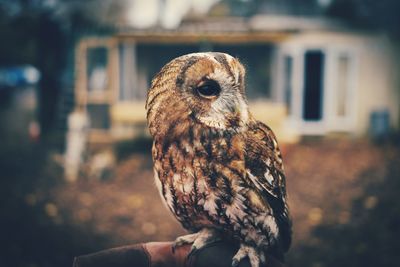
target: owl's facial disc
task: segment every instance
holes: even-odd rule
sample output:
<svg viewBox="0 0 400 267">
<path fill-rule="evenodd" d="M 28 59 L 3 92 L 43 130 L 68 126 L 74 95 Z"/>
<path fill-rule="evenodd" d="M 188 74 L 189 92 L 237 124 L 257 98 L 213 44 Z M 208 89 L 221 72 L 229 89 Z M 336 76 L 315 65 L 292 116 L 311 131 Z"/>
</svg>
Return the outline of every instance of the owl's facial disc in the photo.
<svg viewBox="0 0 400 267">
<path fill-rule="evenodd" d="M 205 58 L 200 60 L 189 69 L 187 73 L 193 73 L 192 77 L 196 77 L 193 87 L 192 93 L 195 100 L 192 106 L 195 117 L 201 122 L 207 126 L 220 129 L 239 128 L 247 124 L 249 116 L 248 109 L 243 90 L 242 67 L 238 61 L 229 55 L 218 53 L 207 53 Z M 198 64 L 204 66 L 203 60 L 212 65 L 205 70 L 198 67 Z"/>
<path fill-rule="evenodd" d="M 209 100 L 208 103 L 204 103 L 203 107 L 200 111 L 195 114 L 198 120 L 209 127 L 221 129 L 223 130 L 231 128 L 239 128 L 246 125 L 249 116 L 247 104 L 242 95 L 236 91 L 228 88 L 222 88 L 218 95 L 207 96 L 205 99 Z"/>
</svg>

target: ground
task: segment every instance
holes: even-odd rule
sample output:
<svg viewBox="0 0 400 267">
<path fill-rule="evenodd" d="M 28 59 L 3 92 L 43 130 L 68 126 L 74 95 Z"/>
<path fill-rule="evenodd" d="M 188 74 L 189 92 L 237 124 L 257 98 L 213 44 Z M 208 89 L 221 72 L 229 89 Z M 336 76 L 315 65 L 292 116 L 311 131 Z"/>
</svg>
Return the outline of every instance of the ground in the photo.
<svg viewBox="0 0 400 267">
<path fill-rule="evenodd" d="M 388 171 L 387 161 L 394 161 L 400 155 L 396 149 L 376 145 L 366 140 L 341 139 L 306 141 L 296 145 L 283 145 L 283 154 L 286 168 L 289 202 L 294 228 L 294 240 L 292 248 L 288 255 L 290 262 L 294 267 L 299 260 L 299 252 L 303 247 L 318 245 L 321 240 L 313 234 L 315 230 L 327 225 L 333 229 L 351 224 L 355 200 L 362 201 L 361 209 L 372 210 L 381 199 L 374 193 L 365 192 L 368 186 L 383 182 Z M 118 246 L 133 243 L 160 240 L 172 240 L 185 232 L 163 204 L 154 184 L 151 159 L 149 146 L 145 153 L 136 152 L 119 161 L 113 173 L 106 179 L 83 177 L 76 183 L 61 183 L 45 191 L 38 189 L 26 196 L 27 203 L 34 205 L 38 202 L 42 204 L 46 214 L 56 224 L 67 224 L 84 230 L 90 228 L 95 235 L 107 236 L 107 246 Z M 40 196 L 46 197 L 47 201 L 41 201 Z"/>
<path fill-rule="evenodd" d="M 155 240 L 170 240 L 185 232 L 163 204 L 154 184 L 151 157 L 149 153 L 150 147 L 146 153 L 136 153 L 119 162 L 113 174 L 105 180 L 83 177 L 76 183 L 58 185 L 50 190 L 50 202 L 44 205 L 47 213 L 55 222 L 62 222 L 66 220 L 77 225 L 90 225 L 96 232 L 110 236 L 115 244 L 130 243 Z M 309 238 L 310 232 L 313 227 L 322 223 L 341 224 L 347 223 L 350 218 L 352 200 L 363 194 L 363 186 L 370 181 L 363 179 L 362 174 L 369 171 L 377 172 L 376 177 L 384 177 L 384 151 L 366 141 L 346 140 L 335 140 L 293 145 L 286 145 L 284 151 L 290 209 L 294 222 L 294 245 Z M 38 191 L 27 195 L 28 200 L 45 193 Z M 374 204 L 374 195 L 368 201 Z"/>
</svg>

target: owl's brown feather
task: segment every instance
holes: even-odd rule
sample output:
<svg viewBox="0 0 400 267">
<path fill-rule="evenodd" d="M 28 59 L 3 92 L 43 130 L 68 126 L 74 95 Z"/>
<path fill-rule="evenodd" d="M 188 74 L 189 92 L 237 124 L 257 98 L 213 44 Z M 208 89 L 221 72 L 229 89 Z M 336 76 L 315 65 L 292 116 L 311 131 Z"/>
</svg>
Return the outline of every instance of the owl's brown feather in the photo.
<svg viewBox="0 0 400 267">
<path fill-rule="evenodd" d="M 223 53 L 200 53 L 183 56 L 167 64 L 154 79 L 148 97 L 146 105 L 150 132 L 154 138 L 153 151 L 154 168 L 157 184 L 168 207 L 183 226 L 190 231 L 196 232 L 206 227 L 216 229 L 225 235 L 257 250 L 275 252 L 283 254 L 290 246 L 291 228 L 286 201 L 285 179 L 281 156 L 275 136 L 267 126 L 253 119 L 248 110 L 244 94 L 244 67 L 235 59 Z M 218 85 L 218 95 L 203 96 L 196 91 L 201 86 L 211 80 Z"/>
<path fill-rule="evenodd" d="M 291 244 L 291 223 L 288 208 L 286 201 L 286 193 L 285 176 L 283 167 L 282 156 L 275 136 L 271 129 L 260 121 L 249 127 L 248 133 L 248 137 L 246 153 L 246 166 L 252 175 L 257 177 L 254 183 L 255 187 L 259 190 L 259 193 L 271 208 L 278 225 L 279 231 L 279 244 L 285 253 Z"/>
</svg>

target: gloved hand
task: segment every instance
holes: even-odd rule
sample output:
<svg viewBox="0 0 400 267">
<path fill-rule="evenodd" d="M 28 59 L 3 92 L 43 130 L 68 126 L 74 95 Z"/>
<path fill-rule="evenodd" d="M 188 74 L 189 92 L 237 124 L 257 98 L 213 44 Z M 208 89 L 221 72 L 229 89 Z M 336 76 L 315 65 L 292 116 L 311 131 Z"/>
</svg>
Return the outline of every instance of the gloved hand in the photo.
<svg viewBox="0 0 400 267">
<path fill-rule="evenodd" d="M 76 257 L 74 261 L 73 267 L 231 267 L 232 262 L 232 258 L 239 247 L 223 241 L 213 243 L 195 252 L 188 256 L 191 245 L 180 246 L 173 251 L 172 246 L 173 242 L 154 242 L 138 244 L 110 249 L 87 255 Z M 265 267 L 284 267 L 284 265 L 271 256 L 267 256 L 267 261 Z M 251 267 L 247 259 L 240 262 L 239 267 Z"/>
</svg>

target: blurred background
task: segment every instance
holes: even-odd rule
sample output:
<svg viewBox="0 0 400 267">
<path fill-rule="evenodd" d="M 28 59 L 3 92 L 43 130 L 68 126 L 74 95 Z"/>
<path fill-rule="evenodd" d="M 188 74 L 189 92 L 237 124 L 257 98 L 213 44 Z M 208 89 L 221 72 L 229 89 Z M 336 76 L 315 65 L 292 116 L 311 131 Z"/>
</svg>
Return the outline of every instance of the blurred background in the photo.
<svg viewBox="0 0 400 267">
<path fill-rule="evenodd" d="M 107 248 L 140 242 L 170 240 L 185 232 L 164 207 L 154 185 L 150 151 L 151 142 L 146 128 L 144 102 L 152 78 L 163 65 L 177 56 L 192 52 L 207 51 L 227 52 L 241 60 L 247 68 L 247 92 L 250 108 L 255 117 L 271 126 L 276 133 L 282 147 L 286 170 L 289 199 L 294 225 L 294 242 L 287 258 L 287 266 L 399 266 L 400 202 L 397 192 L 400 188 L 399 114 L 400 100 L 400 0 L 382 0 L 136 0 L 0 0 L 0 213 L 0 266 L 46 267 L 51 266 L 71 266 L 73 257 Z"/>
</svg>

